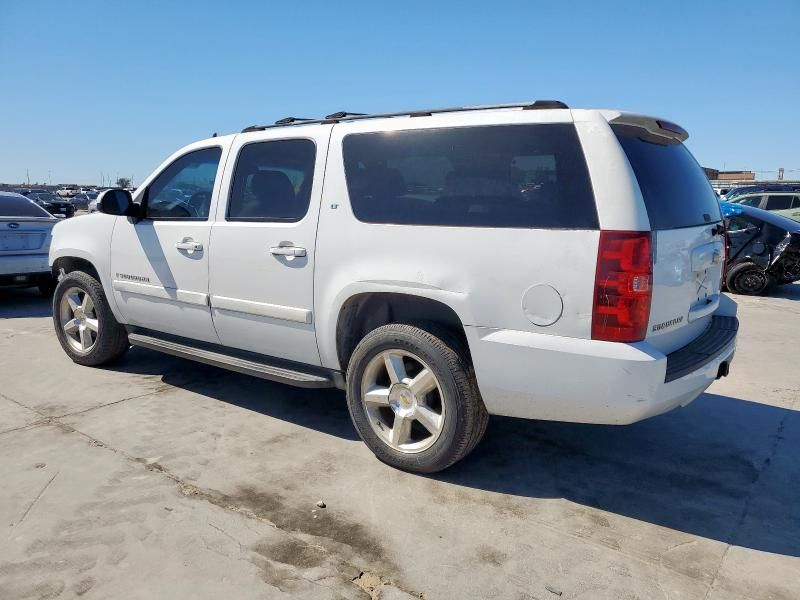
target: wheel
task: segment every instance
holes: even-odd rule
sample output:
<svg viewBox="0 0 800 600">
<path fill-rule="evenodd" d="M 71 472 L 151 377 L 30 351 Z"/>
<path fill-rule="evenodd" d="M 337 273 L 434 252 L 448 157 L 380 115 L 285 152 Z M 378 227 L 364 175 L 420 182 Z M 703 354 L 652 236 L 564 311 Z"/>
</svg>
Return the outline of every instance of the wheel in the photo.
<svg viewBox="0 0 800 600">
<path fill-rule="evenodd" d="M 728 289 L 737 294 L 750 295 L 758 295 L 767 290 L 770 285 L 770 279 L 769 275 L 765 273 L 763 269 L 752 263 L 741 263 L 732 267 L 728 272 L 726 276 L 726 285 Z"/>
<path fill-rule="evenodd" d="M 347 399 L 350 415 L 361 438 L 379 460 L 402 470 L 426 473 L 433 473 L 447 468 L 468 454 L 481 439 L 488 423 L 488 414 L 478 391 L 471 364 L 457 342 L 444 331 L 401 324 L 392 324 L 377 328 L 363 338 L 352 355 L 347 372 Z"/>
<path fill-rule="evenodd" d="M 62 348 L 73 361 L 79 364 L 93 366 L 109 363 L 121 357 L 129 348 L 129 344 L 126 331 L 116 320 L 110 309 L 102 286 L 96 279 L 84 272 L 75 271 L 63 276 L 56 287 L 53 299 L 53 316 L 56 333 Z"/>
</svg>

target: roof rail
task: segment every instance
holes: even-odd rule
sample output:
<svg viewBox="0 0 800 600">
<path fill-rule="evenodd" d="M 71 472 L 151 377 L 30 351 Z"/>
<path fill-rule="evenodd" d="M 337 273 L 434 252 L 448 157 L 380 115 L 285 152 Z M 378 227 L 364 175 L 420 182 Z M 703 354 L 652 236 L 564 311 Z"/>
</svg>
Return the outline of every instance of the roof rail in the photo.
<svg viewBox="0 0 800 600">
<path fill-rule="evenodd" d="M 533 102 L 467 106 L 382 113 L 369 114 L 341 112 L 333 113 L 322 119 L 302 119 L 290 117 L 276 121 L 274 125 L 256 125 L 245 128 L 242 133 L 265 130 L 269 128 L 302 124 L 316 124 L 333 123 L 382 118 L 404 117 L 419 117 L 445 113 L 460 112 L 469 112 L 485 110 L 509 108 L 520 108 L 524 110 L 545 109 L 567 109 L 568 107 L 565 103 L 555 100 L 538 100 Z"/>
<path fill-rule="evenodd" d="M 369 116 L 365 113 L 357 113 L 353 112 L 339 111 L 340 112 L 333 113 L 326 116 L 325 119 L 331 119 L 336 120 L 341 119 L 346 117 L 357 116 Z"/>
</svg>

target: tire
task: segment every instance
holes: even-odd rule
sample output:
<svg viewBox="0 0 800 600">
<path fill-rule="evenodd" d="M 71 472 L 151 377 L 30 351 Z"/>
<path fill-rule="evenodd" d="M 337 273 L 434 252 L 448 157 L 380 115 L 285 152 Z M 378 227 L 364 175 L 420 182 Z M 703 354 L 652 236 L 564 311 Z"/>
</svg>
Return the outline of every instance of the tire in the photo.
<svg viewBox="0 0 800 600">
<path fill-rule="evenodd" d="M 765 292 L 771 286 L 771 278 L 764 270 L 752 263 L 741 263 L 732 267 L 728 272 L 725 279 L 726 285 L 729 290 L 737 294 L 746 295 L 759 295 Z"/>
<path fill-rule="evenodd" d="M 426 325 L 422 327 L 404 324 L 389 324 L 373 330 L 362 339 L 353 353 L 347 369 L 347 402 L 352 421 L 361 438 L 380 461 L 402 470 L 423 473 L 433 473 L 447 468 L 467 455 L 478 443 L 485 432 L 489 417 L 479 393 L 471 364 L 466 353 L 447 331 Z M 407 376 L 392 384 L 389 365 L 397 365 L 392 371 Z M 370 392 L 370 401 L 364 400 L 364 392 Z M 424 374 L 425 369 L 433 375 L 433 384 L 428 374 Z"/>
<path fill-rule="evenodd" d="M 96 366 L 110 363 L 118 359 L 126 353 L 130 347 L 126 331 L 116 320 L 108 304 L 102 285 L 91 275 L 77 270 L 64 275 L 57 284 L 53 298 L 53 320 L 57 337 L 66 354 L 76 363 L 88 366 Z M 73 304 L 81 306 L 81 310 L 78 314 L 71 308 Z M 71 321 L 72 332 L 68 333 L 64 325 Z M 89 342 L 84 343 L 87 335 Z M 88 295 L 89 301 L 84 300 Z"/>
</svg>

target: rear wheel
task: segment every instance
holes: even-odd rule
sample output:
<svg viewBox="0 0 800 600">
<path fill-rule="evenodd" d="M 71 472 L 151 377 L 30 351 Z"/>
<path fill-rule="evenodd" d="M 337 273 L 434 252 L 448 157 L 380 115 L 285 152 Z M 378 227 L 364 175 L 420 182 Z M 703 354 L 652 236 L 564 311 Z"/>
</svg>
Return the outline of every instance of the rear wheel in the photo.
<svg viewBox="0 0 800 600">
<path fill-rule="evenodd" d="M 764 293 L 770 286 L 771 281 L 769 276 L 763 269 L 752 263 L 744 263 L 733 266 L 726 275 L 726 287 L 735 293 L 745 295 L 758 295 Z"/>
<path fill-rule="evenodd" d="M 355 426 L 363 440 L 378 458 L 389 465 L 408 471 L 431 473 L 445 469 L 468 454 L 481 439 L 488 423 L 488 415 L 478 392 L 470 362 L 444 332 L 433 332 L 410 325 L 393 324 L 379 327 L 365 336 L 354 351 L 348 367 L 347 382 L 348 407 Z"/>
<path fill-rule="evenodd" d="M 126 331 L 116 320 L 108 305 L 102 285 L 95 279 L 86 273 L 75 271 L 64 276 L 56 287 L 53 299 L 53 316 L 56 333 L 63 349 L 73 361 L 79 364 L 91 366 L 106 364 L 119 358 L 130 348 Z"/>
</svg>

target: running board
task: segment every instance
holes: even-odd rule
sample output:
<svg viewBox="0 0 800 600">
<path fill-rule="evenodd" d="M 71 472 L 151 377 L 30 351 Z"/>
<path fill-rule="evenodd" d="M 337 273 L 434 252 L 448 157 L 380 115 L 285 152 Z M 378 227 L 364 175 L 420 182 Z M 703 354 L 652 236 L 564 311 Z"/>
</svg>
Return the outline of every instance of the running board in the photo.
<svg viewBox="0 0 800 600">
<path fill-rule="evenodd" d="M 270 364 L 266 357 L 255 360 L 239 357 L 208 349 L 138 333 L 130 332 L 128 336 L 130 344 L 164 353 L 264 379 L 296 386 L 309 388 L 344 387 L 344 382 L 340 373 L 323 374 L 318 367 L 319 373 L 313 373 Z"/>
</svg>

